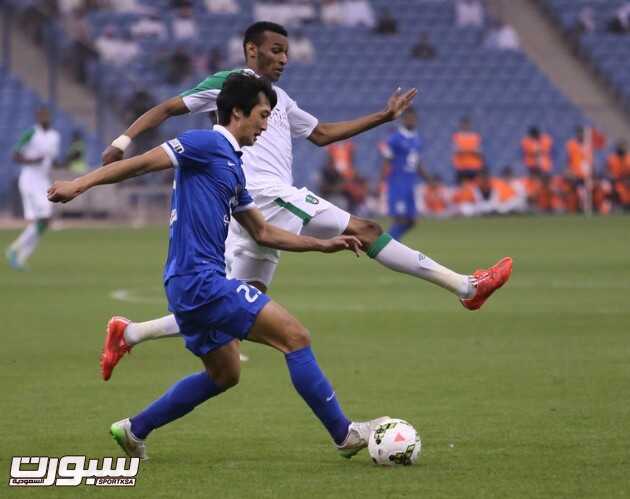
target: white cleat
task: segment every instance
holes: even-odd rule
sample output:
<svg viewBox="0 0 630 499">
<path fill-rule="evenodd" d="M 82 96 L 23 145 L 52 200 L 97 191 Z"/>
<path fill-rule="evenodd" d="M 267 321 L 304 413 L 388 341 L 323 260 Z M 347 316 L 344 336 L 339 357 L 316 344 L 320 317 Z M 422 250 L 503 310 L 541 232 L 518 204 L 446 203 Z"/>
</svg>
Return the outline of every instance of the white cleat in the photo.
<svg viewBox="0 0 630 499">
<path fill-rule="evenodd" d="M 147 460 L 146 448 L 144 440 L 139 439 L 132 434 L 131 429 L 131 425 L 130 420 L 127 418 L 120 421 L 113 423 L 110 428 L 110 433 L 114 439 L 126 454 L 130 457 L 139 458 L 143 460 Z"/>
<path fill-rule="evenodd" d="M 348 429 L 348 433 L 343 443 L 335 446 L 342 457 L 349 459 L 360 451 L 368 446 L 368 440 L 371 433 L 374 430 L 381 424 L 390 419 L 389 417 L 381 417 L 369 421 L 361 422 L 352 422 Z"/>
</svg>

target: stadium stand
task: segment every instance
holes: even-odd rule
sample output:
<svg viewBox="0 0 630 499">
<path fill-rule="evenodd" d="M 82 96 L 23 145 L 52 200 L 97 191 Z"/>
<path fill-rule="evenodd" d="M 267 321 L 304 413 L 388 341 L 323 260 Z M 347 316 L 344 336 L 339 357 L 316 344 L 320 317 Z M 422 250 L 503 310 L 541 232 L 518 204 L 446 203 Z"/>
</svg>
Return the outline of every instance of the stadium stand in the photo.
<svg viewBox="0 0 630 499">
<path fill-rule="evenodd" d="M 580 53 L 612 88 L 624 102 L 626 107 L 630 108 L 630 67 L 627 63 L 630 58 L 630 33 L 615 33 L 611 26 L 616 16 L 618 9 L 630 3 L 626 0 L 545 0 L 545 5 L 554 20 L 564 32 L 574 40 Z M 588 15 L 592 20 L 592 25 L 586 27 L 580 20 L 581 14 L 591 11 Z"/>
<path fill-rule="evenodd" d="M 521 52 L 483 49 L 484 28 L 456 28 L 454 20 L 454 5 L 453 1 L 373 0 L 372 5 L 376 13 L 387 7 L 398 24 L 397 33 L 382 38 L 365 26 L 343 27 L 310 23 L 299 28 L 315 45 L 315 61 L 312 65 L 290 64 L 280 84 L 305 107 L 323 120 L 342 119 L 380 108 L 395 87 L 416 86 L 421 91 L 416 106 L 422 111 L 421 122 L 427 139 L 426 162 L 430 170 L 449 181 L 455 179 L 450 163 L 452 135 L 462 114 L 470 116 L 484 139 L 484 149 L 490 168 L 497 170 L 507 164 L 520 168 L 520 138 L 533 123 L 548 131 L 561 143 L 571 135 L 576 123 L 584 123 L 584 117 Z M 106 98 L 125 104 L 138 88 L 148 89 L 157 101 L 193 85 L 204 73 L 199 71 L 177 85 L 165 83 L 159 61 L 176 47 L 189 53 L 193 59 L 215 47 L 226 50 L 229 38 L 240 33 L 253 20 L 254 4 L 253 0 L 240 0 L 241 11 L 235 14 L 209 14 L 202 1 L 192 2 L 200 36 L 192 40 L 173 42 L 172 26 L 176 14 L 168 1 L 146 2 L 139 4 L 159 9 L 169 34 L 166 38 L 152 37 L 136 40 L 143 54 L 121 68 L 95 60 L 89 63 L 88 81 L 105 89 Z M 106 30 L 112 29 L 124 36 L 143 15 L 137 12 L 118 12 L 111 10 L 100 10 L 88 13 L 91 37 L 95 40 Z M 325 160 L 325 151 L 299 140 L 295 146 L 297 182 L 315 186 L 317 173 Z M 375 130 L 357 138 L 357 168 L 366 177 L 375 178 L 379 173 L 380 159 L 375 145 L 384 134 L 385 130 Z M 428 33 L 439 55 L 433 60 L 413 60 L 409 54 L 420 33 Z M 173 135 L 183 127 L 205 126 L 205 117 L 190 117 L 171 121 L 162 130 L 164 136 Z"/>
</svg>

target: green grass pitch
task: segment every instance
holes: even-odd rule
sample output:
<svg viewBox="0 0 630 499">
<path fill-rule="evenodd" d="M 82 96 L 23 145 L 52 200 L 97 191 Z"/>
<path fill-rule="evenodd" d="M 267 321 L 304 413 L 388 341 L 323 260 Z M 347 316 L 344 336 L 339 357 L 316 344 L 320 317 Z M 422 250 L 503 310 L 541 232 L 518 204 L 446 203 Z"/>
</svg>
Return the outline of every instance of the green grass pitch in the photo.
<svg viewBox="0 0 630 499">
<path fill-rule="evenodd" d="M 281 354 L 260 345 L 243 344 L 252 361 L 244 365 L 240 385 L 155 433 L 147 440 L 151 460 L 142 464 L 135 489 L 74 488 L 8 489 L 11 456 L 84 454 L 93 457 L 121 455 L 107 431 L 110 423 L 138 411 L 180 378 L 201 368 L 178 338 L 144 344 L 122 361 L 108 384 L 101 381 L 97 364 L 106 322 L 113 313 L 144 321 L 166 312 L 160 281 L 168 231 L 163 227 L 144 229 L 67 230 L 49 233 L 31 262 L 31 272 L 19 273 L 0 266 L 2 430 L 0 468 L 6 474 L 1 497 L 80 497 L 345 498 L 630 498 L 630 218 L 614 217 L 591 219 L 561 217 L 423 221 L 405 241 L 458 271 L 468 272 L 511 254 L 515 262 L 512 280 L 479 312 L 465 311 L 451 295 L 435 286 L 387 271 L 365 257 L 285 254 L 270 293 L 310 328 L 316 353 L 348 416 L 357 420 L 385 415 L 407 419 L 420 431 L 424 447 L 417 466 L 393 469 L 377 468 L 364 451 L 349 462 L 338 457 L 322 428 L 292 388 Z M 6 247 L 17 231 L 2 231 L 0 244 Z M 122 288 L 128 301 L 113 300 L 111 293 Z"/>
</svg>

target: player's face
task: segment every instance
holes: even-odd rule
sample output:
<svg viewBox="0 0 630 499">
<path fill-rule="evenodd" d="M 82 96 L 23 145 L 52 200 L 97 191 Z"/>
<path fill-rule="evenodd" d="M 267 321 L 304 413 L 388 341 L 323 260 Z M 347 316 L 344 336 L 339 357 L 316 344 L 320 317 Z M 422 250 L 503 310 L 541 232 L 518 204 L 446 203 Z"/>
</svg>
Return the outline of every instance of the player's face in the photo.
<svg viewBox="0 0 630 499">
<path fill-rule="evenodd" d="M 268 99 L 263 93 L 259 93 L 259 102 L 252 110 L 249 116 L 243 117 L 241 124 L 240 142 L 242 146 L 250 146 L 254 144 L 260 134 L 267 129 L 267 122 L 271 112 L 271 107 Z"/>
<path fill-rule="evenodd" d="M 408 130 L 413 130 L 416 128 L 417 124 L 417 118 L 416 114 L 411 112 L 408 112 L 403 114 L 401 120 L 404 127 Z"/>
<path fill-rule="evenodd" d="M 50 125 L 50 115 L 47 109 L 40 109 L 37 113 L 37 120 L 40 125 L 44 128 L 48 128 Z"/>
<path fill-rule="evenodd" d="M 274 82 L 279 80 L 285 67 L 288 62 L 288 38 L 278 33 L 266 31 L 264 34 L 264 42 L 258 47 L 256 47 L 256 72 L 261 75 Z"/>
</svg>

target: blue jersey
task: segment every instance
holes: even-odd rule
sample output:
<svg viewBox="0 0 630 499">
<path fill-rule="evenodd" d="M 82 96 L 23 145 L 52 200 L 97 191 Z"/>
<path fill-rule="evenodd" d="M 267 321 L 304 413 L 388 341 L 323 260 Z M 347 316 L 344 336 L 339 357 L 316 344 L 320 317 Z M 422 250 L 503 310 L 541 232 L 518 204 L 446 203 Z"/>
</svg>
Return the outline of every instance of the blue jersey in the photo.
<svg viewBox="0 0 630 499">
<path fill-rule="evenodd" d="M 164 271 L 165 284 L 172 277 L 212 272 L 225 277 L 225 242 L 232 213 L 253 207 L 253 201 L 246 189 L 239 145 L 231 134 L 224 127 L 215 126 L 214 130 L 194 130 L 188 131 L 162 145 L 170 157 L 175 169 L 175 178 L 173 186 L 168 255 Z"/>
<path fill-rule="evenodd" d="M 418 177 L 417 169 L 420 161 L 420 155 L 422 148 L 422 141 L 417 131 L 410 131 L 401 127 L 390 136 L 384 146 L 382 152 L 383 156 L 390 161 L 391 168 L 388 179 L 392 182 L 397 183 L 415 182 Z"/>
</svg>

